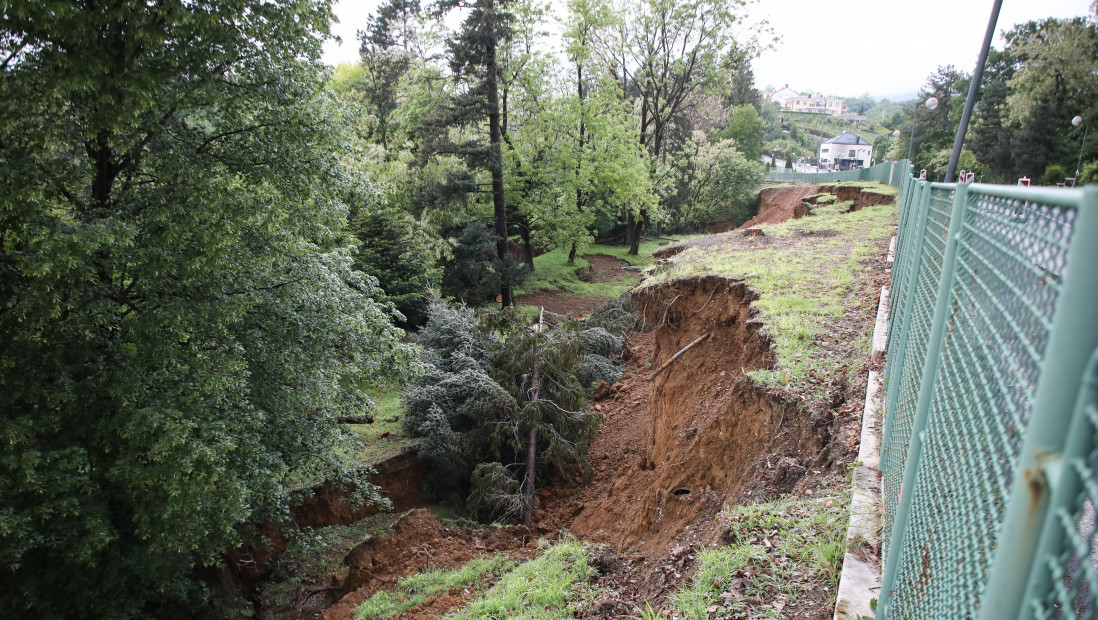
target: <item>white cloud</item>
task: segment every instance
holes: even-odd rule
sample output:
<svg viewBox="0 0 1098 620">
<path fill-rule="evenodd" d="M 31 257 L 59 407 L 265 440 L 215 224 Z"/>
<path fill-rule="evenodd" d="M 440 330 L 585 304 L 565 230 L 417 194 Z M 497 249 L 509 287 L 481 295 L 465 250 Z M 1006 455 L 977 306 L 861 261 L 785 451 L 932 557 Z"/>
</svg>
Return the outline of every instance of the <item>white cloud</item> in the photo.
<svg viewBox="0 0 1098 620">
<path fill-rule="evenodd" d="M 782 39 L 775 50 L 766 52 L 753 63 L 758 87 L 788 85 L 797 90 L 852 97 L 867 92 L 876 96 L 913 96 L 938 66 L 951 64 L 967 73 L 974 69 L 993 3 L 967 0 L 921 0 L 915 3 L 892 0 L 771 0 L 750 6 L 752 19 L 767 19 Z M 327 63 L 356 62 L 358 54 L 357 30 L 362 29 L 382 0 L 339 0 L 334 9 L 340 21 L 332 30 L 343 42 L 327 41 L 323 56 Z M 997 23 L 997 34 L 1025 21 L 1047 17 L 1068 18 L 1088 14 L 1091 0 L 1005 0 Z M 1003 46 L 999 36 L 993 45 Z"/>
</svg>

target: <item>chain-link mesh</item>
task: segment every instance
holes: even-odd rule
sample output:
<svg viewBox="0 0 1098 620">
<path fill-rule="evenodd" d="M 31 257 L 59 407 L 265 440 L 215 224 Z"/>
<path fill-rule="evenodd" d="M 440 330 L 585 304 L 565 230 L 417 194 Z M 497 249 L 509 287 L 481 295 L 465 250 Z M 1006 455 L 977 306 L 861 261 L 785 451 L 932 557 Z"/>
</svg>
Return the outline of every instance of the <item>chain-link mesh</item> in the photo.
<svg viewBox="0 0 1098 620">
<path fill-rule="evenodd" d="M 897 330 L 893 329 L 903 303 L 912 272 L 913 261 L 911 255 L 921 239 L 916 239 L 916 227 L 914 223 L 921 213 L 920 206 L 915 200 L 917 184 L 912 178 L 901 189 L 899 224 L 891 281 L 889 300 L 889 338 L 891 339 Z M 886 371 L 886 381 L 893 377 Z"/>
<path fill-rule="evenodd" d="M 906 529 L 888 611 L 888 619 L 971 618 L 977 615 L 1014 469 L 1040 370 L 1052 317 L 1057 302 L 1075 215 L 1075 210 L 969 193 L 958 240 L 942 341 L 924 438 L 924 450 L 913 489 L 901 489 L 906 449 L 910 434 L 936 298 L 951 199 L 946 189 L 935 189 L 932 196 L 912 311 L 897 399 L 885 467 L 886 535 L 888 541 L 900 492 L 913 493 L 910 517 Z"/>
<path fill-rule="evenodd" d="M 874 181 L 899 187 L 910 177 L 911 165 L 904 159 L 900 162 L 886 162 L 867 168 L 840 171 L 813 173 L 787 172 L 777 169 L 768 171 L 764 178 L 768 181 L 779 182 L 824 183 L 838 181 Z"/>
<path fill-rule="evenodd" d="M 912 279 L 914 299 L 911 313 L 907 321 L 906 349 L 904 355 L 895 360 L 900 366 L 899 375 L 890 388 L 899 390 L 891 416 L 891 430 L 883 457 L 885 516 L 883 539 L 886 553 L 896 506 L 901 490 L 908 443 L 910 439 L 928 340 L 934 312 L 935 300 L 949 226 L 953 196 L 953 189 L 931 189 L 925 212 L 925 230 Z"/>
<path fill-rule="evenodd" d="M 1042 563 L 1041 570 L 1047 570 L 1052 582 L 1048 596 L 1031 602 L 1035 618 L 1043 620 L 1066 618 L 1098 618 L 1098 546 L 1096 522 L 1096 509 L 1098 505 L 1098 362 L 1097 350 L 1084 381 L 1086 385 L 1080 407 L 1084 421 L 1084 447 L 1080 454 L 1067 456 L 1064 465 L 1068 483 L 1080 490 L 1067 506 L 1054 506 L 1052 527 L 1059 528 L 1065 542 L 1063 551 L 1056 550 Z"/>
</svg>

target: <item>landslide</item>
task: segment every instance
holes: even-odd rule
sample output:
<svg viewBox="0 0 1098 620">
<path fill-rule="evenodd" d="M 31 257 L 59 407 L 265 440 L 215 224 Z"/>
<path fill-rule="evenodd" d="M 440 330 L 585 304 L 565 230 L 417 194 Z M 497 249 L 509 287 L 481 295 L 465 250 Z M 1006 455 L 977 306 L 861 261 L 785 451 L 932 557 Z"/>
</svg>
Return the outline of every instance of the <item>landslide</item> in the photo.
<svg viewBox="0 0 1098 620">
<path fill-rule="evenodd" d="M 810 206 L 803 200 L 810 196 L 821 193 L 821 187 L 817 185 L 800 185 L 789 187 L 766 188 L 759 192 L 759 206 L 757 215 L 742 225 L 739 229 L 755 227 L 761 224 L 779 223 L 787 220 L 806 216 L 811 214 Z"/>
<path fill-rule="evenodd" d="M 632 559 L 627 599 L 639 600 L 659 596 L 684 577 L 686 567 L 675 567 L 674 559 L 714 541 L 719 534 L 715 517 L 723 508 L 793 491 L 830 438 L 830 429 L 817 423 L 797 408 L 751 382 L 748 371 L 774 366 L 775 358 L 752 304 L 758 295 L 740 280 L 712 276 L 673 280 L 634 291 L 633 299 L 647 329 L 633 341 L 626 377 L 612 387 L 603 386 L 593 407 L 605 417 L 602 428 L 589 453 L 593 477 L 586 486 L 560 486 L 540 492 L 535 528 L 544 533 L 564 528 L 588 540 L 605 544 Z M 698 337 L 705 338 L 658 372 L 661 366 Z"/>
</svg>

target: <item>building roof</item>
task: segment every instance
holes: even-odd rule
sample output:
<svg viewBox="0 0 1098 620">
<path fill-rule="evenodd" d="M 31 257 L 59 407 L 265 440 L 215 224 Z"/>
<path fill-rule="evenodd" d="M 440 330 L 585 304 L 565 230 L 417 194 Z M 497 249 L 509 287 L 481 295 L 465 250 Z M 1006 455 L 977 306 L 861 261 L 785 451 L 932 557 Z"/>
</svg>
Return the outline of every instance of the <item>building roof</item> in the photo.
<svg viewBox="0 0 1098 620">
<path fill-rule="evenodd" d="M 826 143 L 835 144 L 858 145 L 871 145 L 871 143 L 858 136 L 855 134 L 848 132 L 844 132 L 836 137 L 824 142 Z"/>
</svg>

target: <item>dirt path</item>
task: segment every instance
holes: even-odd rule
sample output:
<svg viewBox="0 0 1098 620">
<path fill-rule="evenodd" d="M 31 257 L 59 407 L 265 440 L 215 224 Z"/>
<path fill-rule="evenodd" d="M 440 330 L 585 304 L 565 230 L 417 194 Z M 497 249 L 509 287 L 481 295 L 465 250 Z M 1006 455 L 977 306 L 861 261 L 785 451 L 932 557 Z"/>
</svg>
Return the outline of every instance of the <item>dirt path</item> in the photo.
<svg viewBox="0 0 1098 620">
<path fill-rule="evenodd" d="M 604 297 L 575 294 L 562 291 L 534 291 L 536 292 L 516 296 L 517 304 L 544 308 L 549 312 L 562 315 L 571 314 L 579 316 L 586 316 L 607 302 Z M 622 270 L 622 267 L 628 265 L 626 261 L 607 255 L 592 254 L 581 256 L 590 266 L 590 270 L 579 275 L 580 279 L 586 282 L 599 283 L 617 282 L 639 279 L 636 275 Z"/>
</svg>

